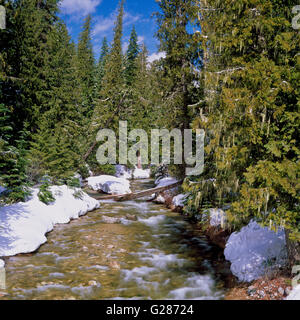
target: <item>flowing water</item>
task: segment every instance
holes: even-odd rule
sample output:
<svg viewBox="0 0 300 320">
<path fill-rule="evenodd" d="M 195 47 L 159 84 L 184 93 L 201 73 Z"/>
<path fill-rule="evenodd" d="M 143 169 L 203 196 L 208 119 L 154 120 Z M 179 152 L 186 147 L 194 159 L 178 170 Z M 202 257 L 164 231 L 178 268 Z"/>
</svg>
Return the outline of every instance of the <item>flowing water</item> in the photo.
<svg viewBox="0 0 300 320">
<path fill-rule="evenodd" d="M 21 255 L 7 259 L 6 264 L 6 275 L 7 289 L 4 299 L 222 299 L 224 295 L 224 284 L 216 270 L 215 263 L 219 256 L 216 250 L 197 229 L 178 214 L 174 213 L 162 206 L 143 200 L 138 200 L 119 203 L 111 201 L 102 202 L 101 208 L 67 225 L 58 225 L 48 236 L 48 242 L 33 254 Z M 139 190 L 148 188 L 152 186 L 152 181 L 133 182 L 133 189 Z M 101 216 L 119 218 L 119 223 L 111 224 Z M 137 221 L 128 220 L 136 217 Z"/>
</svg>

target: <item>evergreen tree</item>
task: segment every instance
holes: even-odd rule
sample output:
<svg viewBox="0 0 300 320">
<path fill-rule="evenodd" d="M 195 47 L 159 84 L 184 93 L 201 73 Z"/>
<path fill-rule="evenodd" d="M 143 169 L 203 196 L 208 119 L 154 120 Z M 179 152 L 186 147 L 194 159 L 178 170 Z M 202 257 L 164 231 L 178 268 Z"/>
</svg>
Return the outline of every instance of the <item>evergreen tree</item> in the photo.
<svg viewBox="0 0 300 320">
<path fill-rule="evenodd" d="M 132 85 L 135 79 L 137 71 L 137 59 L 139 52 L 138 37 L 135 28 L 133 27 L 130 38 L 129 46 L 126 55 L 125 76 L 128 87 Z"/>
<path fill-rule="evenodd" d="M 92 16 L 88 15 L 85 20 L 79 38 L 77 52 L 77 76 L 79 80 L 80 90 L 82 95 L 83 113 L 88 119 L 90 117 L 93 111 L 93 91 L 94 93 L 95 64 L 92 47 L 91 38 L 91 17 Z"/>
<path fill-rule="evenodd" d="M 190 124 L 194 114 L 191 106 L 198 102 L 202 94 L 198 89 L 199 75 L 199 70 L 201 67 L 201 62 L 199 58 L 201 55 L 199 44 L 193 40 L 193 35 L 189 30 L 191 26 L 198 27 L 198 22 L 195 13 L 196 5 L 194 1 L 190 0 L 183 1 L 179 0 L 159 0 L 160 12 L 156 13 L 157 21 L 159 27 L 157 36 L 160 41 L 160 50 L 166 53 L 166 58 L 162 60 L 161 65 L 164 74 L 162 78 L 161 89 L 163 96 L 162 106 L 164 110 L 164 126 L 171 129 L 178 128 L 182 130 L 190 128 Z M 184 175 L 182 166 L 178 166 L 179 171 L 178 175 Z"/>
<path fill-rule="evenodd" d="M 63 23 L 59 22 L 54 26 L 53 31 L 48 39 L 51 55 L 48 62 L 49 73 L 48 84 L 51 89 L 51 95 L 48 102 L 49 106 L 48 110 L 41 115 L 37 131 L 33 137 L 31 152 L 30 154 L 31 162 L 30 170 L 32 179 L 37 180 L 46 172 L 51 176 L 57 179 L 68 176 L 70 172 L 75 170 L 78 166 L 80 157 L 84 143 L 84 129 L 81 124 L 85 121 L 81 103 L 81 97 L 77 90 L 80 80 L 76 78 L 76 71 L 74 63 L 75 48 L 71 42 L 66 27 Z M 64 161 L 63 169 L 59 168 L 58 163 Z M 63 134 L 63 138 L 58 136 Z M 63 142 L 64 140 L 65 146 L 63 147 Z M 63 174 L 60 177 L 59 173 Z"/>
<path fill-rule="evenodd" d="M 90 129 L 90 137 L 93 142 L 94 140 L 96 132 L 103 126 L 109 126 L 113 129 L 118 129 L 118 122 L 123 112 L 124 114 L 124 99 L 125 83 L 123 73 L 122 35 L 123 31 L 124 1 L 122 0 L 120 4 L 119 11 L 114 30 L 114 38 L 105 66 L 104 71 L 103 84 L 100 89 L 99 98 L 97 102 L 93 116 L 93 120 Z M 90 150 L 94 150 L 95 144 L 94 144 Z M 89 152 L 84 156 L 86 157 L 91 153 Z"/>
<path fill-rule="evenodd" d="M 108 58 L 109 52 L 109 47 L 108 42 L 106 37 L 104 37 L 102 44 L 101 51 L 98 63 L 96 75 L 96 81 L 95 79 L 96 84 L 95 88 L 96 92 L 96 97 L 99 93 L 102 87 L 102 82 L 105 72 L 105 66 Z"/>
<path fill-rule="evenodd" d="M 20 102 L 15 105 L 20 107 L 16 110 L 18 115 L 22 115 L 22 120 L 26 120 L 29 124 L 30 131 L 34 133 L 39 122 L 40 115 L 49 109 L 48 99 L 52 92 L 48 85 L 47 78 L 49 76 L 48 63 L 51 52 L 48 40 L 54 25 L 57 20 L 58 6 L 58 0 L 49 0 L 45 1 L 35 0 L 28 0 L 24 1 L 18 0 L 15 3 L 15 14 L 16 20 L 14 25 L 15 31 L 15 42 L 16 46 L 15 63 L 16 67 L 15 76 L 20 79 Z"/>
<path fill-rule="evenodd" d="M 211 0 L 202 2 L 199 18 L 202 24 L 201 29 L 202 33 L 195 36 L 204 49 L 205 98 L 201 110 L 201 116 L 194 121 L 194 126 L 208 129 L 209 143 L 206 148 L 206 170 L 204 178 L 216 177 L 213 189 L 203 185 L 186 188 L 194 194 L 188 209 L 193 210 L 206 201 L 208 194 L 204 190 L 210 191 L 208 196 L 221 204 L 232 202 L 231 208 L 228 213 L 232 226 L 239 227 L 247 223 L 253 218 L 265 225 L 275 229 L 284 226 L 292 239 L 299 239 L 299 147 L 297 140 L 299 133 L 299 49 L 299 33 L 291 28 L 290 23 L 292 18 L 290 8 L 296 5 L 296 1 L 272 1 L 268 0 L 246 1 L 223 1 Z"/>
</svg>

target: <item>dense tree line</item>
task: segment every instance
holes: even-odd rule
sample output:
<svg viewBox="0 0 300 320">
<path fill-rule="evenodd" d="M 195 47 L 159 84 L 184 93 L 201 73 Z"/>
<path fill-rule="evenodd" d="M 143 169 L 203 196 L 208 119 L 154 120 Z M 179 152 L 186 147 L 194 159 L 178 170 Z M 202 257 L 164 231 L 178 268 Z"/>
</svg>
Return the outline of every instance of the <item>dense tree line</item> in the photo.
<svg viewBox="0 0 300 320">
<path fill-rule="evenodd" d="M 149 65 L 147 47 L 138 44 L 137 30 L 132 29 L 128 50 L 123 54 L 122 47 L 124 1 L 120 2 L 112 44 L 103 39 L 99 60 L 95 62 L 91 39 L 92 16 L 88 16 L 82 23 L 82 29 L 77 45 L 73 43 L 63 22 L 58 15 L 58 0 L 1 0 L 7 11 L 7 30 L 0 30 L 0 184 L 10 190 L 9 199 L 13 201 L 23 200 L 28 193 L 27 186 L 38 182 L 47 174 L 54 183 L 65 183 L 77 172 L 85 175 L 87 163 L 96 170 L 101 170 L 96 161 L 96 133 L 102 128 L 118 129 L 119 120 L 127 120 L 130 128 L 142 128 L 149 132 L 153 128 L 206 129 L 205 170 L 201 177 L 188 177 L 183 188 L 190 195 L 185 210 L 191 216 L 200 213 L 207 205 L 230 206 L 228 213 L 230 227 L 236 229 L 254 219 L 273 228 L 284 226 L 292 239 L 299 240 L 299 82 L 299 32 L 291 27 L 292 7 L 298 4 L 296 0 L 162 0 L 158 2 L 160 10 L 156 13 L 157 31 L 161 51 L 165 52 L 166 57 Z M 169 168 L 173 174 L 184 175 L 183 166 L 174 166 Z"/>
<path fill-rule="evenodd" d="M 117 128 L 119 120 L 128 120 L 131 127 L 139 125 L 146 128 L 155 117 L 144 117 L 154 105 L 152 97 L 154 89 L 147 62 L 148 55 L 146 47 L 138 44 L 137 33 L 133 27 L 128 51 L 123 55 L 122 44 L 124 1 L 119 4 L 119 14 L 116 22 L 113 41 L 111 45 L 104 38 L 99 60 L 95 61 L 91 38 L 92 28 L 92 17 L 88 16 L 84 19 L 77 45 L 72 41 L 65 24 L 59 17 L 59 0 L 21 0 L 13 1 L 8 0 L 0 2 L 5 7 L 7 14 L 7 28 L 0 31 L 0 131 L 0 165 L 1 171 L 0 184 L 8 190 L 5 199 L 10 202 L 24 200 L 28 194 L 28 186 L 41 182 L 46 175 L 54 183 L 65 183 L 74 176 L 75 171 L 83 175 L 87 173 L 87 162 L 95 171 L 108 168 L 99 168 L 95 155 L 96 148 L 92 148 L 93 153 L 88 153 L 89 147 L 95 140 L 96 133 L 102 128 Z M 141 108 L 139 101 L 145 102 Z"/>
</svg>

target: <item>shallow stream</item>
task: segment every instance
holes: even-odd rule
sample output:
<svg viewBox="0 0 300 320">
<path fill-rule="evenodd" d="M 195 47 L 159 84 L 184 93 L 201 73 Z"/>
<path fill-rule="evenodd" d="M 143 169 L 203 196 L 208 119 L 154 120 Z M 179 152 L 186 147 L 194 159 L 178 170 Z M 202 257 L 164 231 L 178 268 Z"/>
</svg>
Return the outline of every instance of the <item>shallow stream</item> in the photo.
<svg viewBox="0 0 300 320">
<path fill-rule="evenodd" d="M 190 224 L 184 217 L 167 209 L 163 206 L 148 202 L 144 199 L 133 201 L 123 202 L 103 201 L 100 209 L 89 213 L 85 216 L 66 225 L 58 225 L 48 236 L 48 241 L 36 253 L 12 257 L 6 260 L 6 280 L 7 286 L 6 295 L 1 299 L 162 299 L 223 299 L 225 291 L 218 262 L 220 258 L 220 251 L 210 244 L 195 225 Z M 143 190 L 152 187 L 152 180 L 133 182 L 132 190 Z M 103 216 L 119 219 L 118 223 L 107 223 L 107 218 L 103 220 Z"/>
</svg>

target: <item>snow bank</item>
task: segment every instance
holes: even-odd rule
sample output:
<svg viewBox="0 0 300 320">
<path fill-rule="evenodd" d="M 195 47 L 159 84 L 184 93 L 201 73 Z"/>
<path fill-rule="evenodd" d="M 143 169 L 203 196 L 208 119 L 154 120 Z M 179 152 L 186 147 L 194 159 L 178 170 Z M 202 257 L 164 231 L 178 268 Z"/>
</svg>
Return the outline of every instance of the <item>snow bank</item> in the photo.
<svg viewBox="0 0 300 320">
<path fill-rule="evenodd" d="M 172 204 L 177 207 L 182 207 L 183 209 L 184 205 L 184 201 L 185 201 L 187 197 L 188 196 L 184 194 L 180 194 L 176 196 L 175 196 L 172 201 Z"/>
<path fill-rule="evenodd" d="M 178 182 L 179 181 L 174 178 L 170 177 L 164 177 L 166 178 L 158 179 L 156 180 L 155 183 L 157 187 L 163 187 L 174 184 Z"/>
<path fill-rule="evenodd" d="M 211 209 L 204 210 L 204 216 L 205 214 L 208 218 L 209 216 L 210 224 L 211 226 L 216 227 L 220 227 L 224 228 L 224 226 L 227 220 L 226 215 L 226 214 L 222 209 L 214 208 L 209 208 Z M 205 220 L 206 219 L 205 215 L 202 219 L 203 220 Z"/>
<path fill-rule="evenodd" d="M 5 264 L 5 262 L 4 261 L 0 259 L 0 269 L 3 268 L 4 268 Z"/>
<path fill-rule="evenodd" d="M 285 234 L 282 230 L 276 233 L 266 228 L 259 226 L 256 222 L 252 221 L 248 226 L 242 228 L 240 232 L 236 232 L 231 235 L 228 241 L 224 252 L 225 258 L 231 262 L 231 272 L 241 281 L 250 282 L 257 279 L 265 274 L 269 270 L 283 265 L 286 263 L 287 255 L 286 249 Z"/>
<path fill-rule="evenodd" d="M 126 166 L 122 165 L 117 165 L 115 166 L 116 170 L 116 177 L 120 178 L 131 179 L 132 179 L 132 170 L 128 170 Z"/>
<path fill-rule="evenodd" d="M 99 191 L 100 190 L 106 193 L 111 194 L 124 194 L 131 193 L 130 186 L 130 182 L 127 180 L 123 178 L 118 178 L 113 176 L 103 175 L 102 176 L 90 177 L 86 180 L 88 180 L 88 186 L 95 191 Z"/>
<path fill-rule="evenodd" d="M 6 192 L 6 188 L 5 188 L 1 186 L 0 187 L 0 194 L 4 192 L 5 190 Z"/>
<path fill-rule="evenodd" d="M 99 202 L 82 192 L 80 194 L 80 198 L 75 198 L 73 194 L 81 189 L 71 189 L 66 186 L 53 186 L 50 189 L 56 201 L 47 206 L 38 199 L 38 190 L 34 188 L 30 200 L 26 202 L 21 202 L 8 206 L 0 207 L 0 256 L 12 256 L 21 253 L 29 253 L 38 249 L 41 245 L 47 241 L 45 234 L 53 229 L 55 224 L 69 223 L 71 219 L 75 219 L 99 207 Z"/>
<path fill-rule="evenodd" d="M 135 168 L 135 170 L 133 172 L 133 179 L 149 179 L 151 175 L 151 173 L 150 169 L 146 169 L 146 170 Z"/>
<path fill-rule="evenodd" d="M 300 285 L 298 285 L 294 288 L 293 289 L 286 299 L 287 300 L 300 300 Z"/>
</svg>

